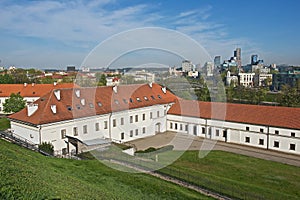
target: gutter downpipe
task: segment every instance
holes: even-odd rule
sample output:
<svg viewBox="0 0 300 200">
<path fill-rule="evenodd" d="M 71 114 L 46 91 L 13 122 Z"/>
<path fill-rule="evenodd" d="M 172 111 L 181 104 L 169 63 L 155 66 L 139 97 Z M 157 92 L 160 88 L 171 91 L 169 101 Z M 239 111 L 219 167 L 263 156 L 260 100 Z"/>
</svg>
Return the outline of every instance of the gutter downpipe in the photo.
<svg viewBox="0 0 300 200">
<path fill-rule="evenodd" d="M 108 124 L 109 134 L 109 138 L 111 141 L 112 143 L 111 132 L 111 121 L 112 113 L 110 113 L 109 116 Z"/>
<path fill-rule="evenodd" d="M 269 148 L 269 125 L 267 128 L 267 151 Z"/>
</svg>

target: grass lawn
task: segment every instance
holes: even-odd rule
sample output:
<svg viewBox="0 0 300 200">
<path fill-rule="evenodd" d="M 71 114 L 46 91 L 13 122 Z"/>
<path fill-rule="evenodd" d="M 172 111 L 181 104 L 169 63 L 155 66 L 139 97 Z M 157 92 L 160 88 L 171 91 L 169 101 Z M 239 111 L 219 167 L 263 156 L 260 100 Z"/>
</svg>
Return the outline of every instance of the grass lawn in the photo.
<svg viewBox="0 0 300 200">
<path fill-rule="evenodd" d="M 163 169 L 158 170 L 164 173 L 187 181 L 225 194 L 236 198 L 247 199 L 300 199 L 300 168 L 298 167 L 288 165 L 270 161 L 219 151 L 211 151 L 205 158 L 199 159 L 198 156 L 199 151 L 186 151 L 183 156 L 171 165 Z"/>
<path fill-rule="evenodd" d="M 143 174 L 134 174 L 117 171 L 107 167 L 97 160 L 80 160 L 82 161 L 44 157 L 39 154 L 7 142 L 0 139 L 0 199 L 94 199 L 186 199 L 210 199 L 195 192 L 161 180 L 151 176 Z"/>
<path fill-rule="evenodd" d="M 1 116 L 0 121 L 0 130 L 5 130 L 9 128 L 10 128 L 10 122 L 7 118 L 3 117 L 3 119 Z"/>
</svg>

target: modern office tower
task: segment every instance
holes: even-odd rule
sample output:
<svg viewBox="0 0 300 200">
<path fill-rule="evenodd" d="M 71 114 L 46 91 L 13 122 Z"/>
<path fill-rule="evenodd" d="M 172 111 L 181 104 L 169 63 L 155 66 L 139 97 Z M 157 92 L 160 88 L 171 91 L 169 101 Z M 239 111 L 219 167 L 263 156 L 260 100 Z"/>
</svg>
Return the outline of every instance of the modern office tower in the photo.
<svg viewBox="0 0 300 200">
<path fill-rule="evenodd" d="M 238 68 L 240 68 L 242 66 L 241 57 L 241 48 L 236 48 L 236 50 L 234 52 L 234 56 L 236 59 Z"/>
<path fill-rule="evenodd" d="M 258 61 L 258 55 L 251 55 L 251 63 L 252 65 L 256 65 Z"/>
<path fill-rule="evenodd" d="M 215 56 L 214 61 L 214 66 L 218 68 L 220 68 L 221 64 L 221 56 Z"/>
</svg>

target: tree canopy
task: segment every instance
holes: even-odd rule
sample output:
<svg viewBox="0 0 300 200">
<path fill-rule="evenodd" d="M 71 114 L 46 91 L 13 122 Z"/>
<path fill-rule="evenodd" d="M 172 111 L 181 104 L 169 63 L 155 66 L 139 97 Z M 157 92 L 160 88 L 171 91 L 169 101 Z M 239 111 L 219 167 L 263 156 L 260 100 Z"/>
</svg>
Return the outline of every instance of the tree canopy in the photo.
<svg viewBox="0 0 300 200">
<path fill-rule="evenodd" d="M 3 111 L 6 113 L 14 113 L 19 111 L 25 108 L 26 102 L 20 94 L 16 94 L 12 93 L 8 99 L 6 99 L 3 105 Z"/>
</svg>

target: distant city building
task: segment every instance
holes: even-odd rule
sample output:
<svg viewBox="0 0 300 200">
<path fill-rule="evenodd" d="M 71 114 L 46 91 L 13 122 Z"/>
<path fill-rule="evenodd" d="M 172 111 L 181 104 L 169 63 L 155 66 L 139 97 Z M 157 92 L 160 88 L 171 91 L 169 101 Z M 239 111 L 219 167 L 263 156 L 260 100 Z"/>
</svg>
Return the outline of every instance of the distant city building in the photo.
<svg viewBox="0 0 300 200">
<path fill-rule="evenodd" d="M 213 76 L 214 68 L 214 64 L 211 62 L 206 62 L 204 66 L 204 70 L 203 68 L 205 74 L 207 75 L 205 76 Z"/>
<path fill-rule="evenodd" d="M 117 77 L 106 77 L 106 86 L 118 86 L 120 83 L 120 79 Z"/>
<path fill-rule="evenodd" d="M 258 55 L 251 55 L 251 65 L 256 65 L 258 61 Z"/>
<path fill-rule="evenodd" d="M 240 85 L 244 86 L 245 87 L 252 87 L 253 85 L 253 78 L 255 74 L 256 73 L 240 73 L 238 74 L 239 78 L 239 81 Z"/>
<path fill-rule="evenodd" d="M 230 71 L 227 71 L 226 78 L 226 85 L 229 86 L 230 86 L 232 83 L 234 87 L 237 86 L 238 82 L 238 77 L 234 75 L 232 76 Z"/>
<path fill-rule="evenodd" d="M 272 76 L 273 76 L 272 74 L 262 73 L 256 73 L 253 78 L 254 87 L 255 86 L 270 86 L 272 83 Z"/>
<path fill-rule="evenodd" d="M 241 48 L 236 48 L 236 50 L 234 52 L 234 57 L 236 58 L 237 66 L 239 69 L 242 65 L 241 58 Z"/>
<path fill-rule="evenodd" d="M 183 60 L 185 61 L 182 61 L 182 71 L 184 72 L 195 71 L 195 68 L 191 61 L 187 60 Z"/>
<path fill-rule="evenodd" d="M 216 68 L 220 68 L 221 66 L 221 56 L 215 56 L 214 61 L 214 65 Z"/>
<path fill-rule="evenodd" d="M 68 66 L 67 67 L 67 72 L 75 72 L 76 70 L 76 69 L 74 65 L 70 65 Z"/>
<path fill-rule="evenodd" d="M 288 85 L 292 87 L 297 87 L 300 80 L 300 66 L 292 66 L 288 67 L 284 66 L 280 66 L 279 69 L 279 73 L 277 74 L 273 74 L 272 85 L 272 89 L 276 91 L 277 91 L 281 90 L 283 85 Z"/>
</svg>

